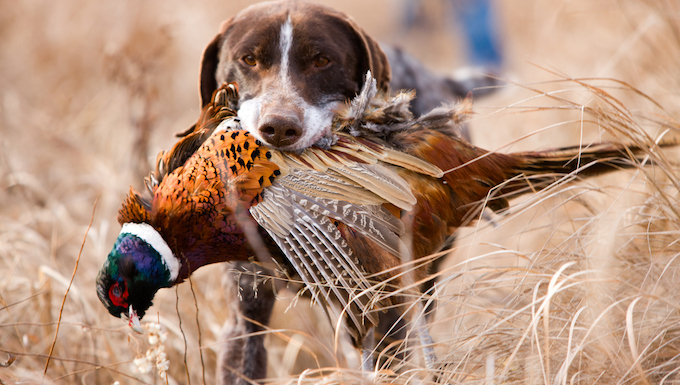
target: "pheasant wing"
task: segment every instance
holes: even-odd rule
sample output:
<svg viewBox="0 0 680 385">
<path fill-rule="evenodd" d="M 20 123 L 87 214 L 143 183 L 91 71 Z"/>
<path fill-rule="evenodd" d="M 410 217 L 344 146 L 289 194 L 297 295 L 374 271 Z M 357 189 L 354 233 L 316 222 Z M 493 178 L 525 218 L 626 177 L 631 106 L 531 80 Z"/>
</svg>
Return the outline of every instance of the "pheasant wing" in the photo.
<svg viewBox="0 0 680 385">
<path fill-rule="evenodd" d="M 265 228 L 278 245 L 312 294 L 313 298 L 325 306 L 329 316 L 337 317 L 346 314 L 351 325 L 350 329 L 358 333 L 355 337 L 366 334 L 367 322 L 372 325 L 377 324 L 377 315 L 371 311 L 374 307 L 372 301 L 375 288 L 373 283 L 366 279 L 366 274 L 336 226 L 339 219 L 350 222 L 348 218 L 342 215 L 343 210 L 348 217 L 356 218 L 357 226 L 361 226 L 362 232 L 383 231 L 392 243 L 400 243 L 399 237 L 385 224 L 389 222 L 382 218 L 382 212 L 378 210 L 374 213 L 360 206 L 345 202 L 303 194 L 277 181 L 271 186 L 265 189 L 262 202 L 250 208 L 250 212 L 258 223 Z"/>
</svg>

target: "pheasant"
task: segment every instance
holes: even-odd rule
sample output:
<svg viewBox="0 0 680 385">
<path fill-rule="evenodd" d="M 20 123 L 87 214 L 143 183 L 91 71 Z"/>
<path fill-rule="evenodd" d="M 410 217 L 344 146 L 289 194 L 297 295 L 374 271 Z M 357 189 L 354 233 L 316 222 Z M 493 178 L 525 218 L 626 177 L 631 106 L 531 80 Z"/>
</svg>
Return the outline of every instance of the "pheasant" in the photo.
<svg viewBox="0 0 680 385">
<path fill-rule="evenodd" d="M 267 147 L 241 128 L 234 109 L 238 99 L 237 85 L 228 84 L 215 91 L 212 102 L 205 106 L 199 120 L 169 152 L 159 154 L 156 169 L 145 181 L 150 197 L 145 197 L 131 188 L 117 216 L 122 229 L 97 278 L 97 296 L 112 315 L 129 317 L 131 321 L 144 316 L 158 290 L 179 284 L 200 267 L 217 262 L 257 260 L 263 262 L 273 259 L 290 277 L 297 277 L 331 317 L 343 317 L 356 347 L 364 349 L 365 368 L 370 369 L 371 333 L 384 306 L 405 303 L 403 288 L 426 277 L 427 263 L 408 264 L 436 252 L 459 227 L 468 224 L 485 206 L 497 211 L 508 207 L 508 198 L 542 189 L 567 173 L 586 177 L 633 166 L 638 159 L 622 159 L 625 154 L 641 153 L 641 149 L 605 143 L 586 148 L 570 147 L 552 151 L 503 154 L 482 150 L 457 137 L 456 130 L 470 110 L 468 103 L 439 108 L 415 120 L 407 109 L 413 94 L 401 93 L 394 97 L 376 93 L 375 82 L 369 81 L 359 95 L 337 112 L 326 146 L 313 146 L 299 153 L 283 152 Z M 426 324 L 417 328 L 424 343 L 429 341 Z M 429 364 L 433 363 L 433 351 L 426 352 Z"/>
</svg>

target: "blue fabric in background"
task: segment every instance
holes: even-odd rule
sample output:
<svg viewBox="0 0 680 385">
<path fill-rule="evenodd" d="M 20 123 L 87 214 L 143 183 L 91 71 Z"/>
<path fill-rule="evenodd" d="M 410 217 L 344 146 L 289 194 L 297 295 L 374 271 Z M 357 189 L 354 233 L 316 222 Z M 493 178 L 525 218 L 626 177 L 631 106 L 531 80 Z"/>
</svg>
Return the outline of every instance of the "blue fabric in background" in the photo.
<svg viewBox="0 0 680 385">
<path fill-rule="evenodd" d="M 469 57 L 471 64 L 487 67 L 499 68 L 502 64 L 502 57 L 497 37 L 496 20 L 491 0 L 453 0 L 450 8 L 453 14 L 451 19 L 457 19 L 461 26 L 464 33 Z"/>
<path fill-rule="evenodd" d="M 503 63 L 500 40 L 498 38 L 498 22 L 496 18 L 492 0 L 444 0 L 447 10 L 446 23 L 450 28 L 451 33 L 462 33 L 462 39 L 468 54 L 468 59 L 471 65 L 497 70 L 501 68 Z M 404 26 L 408 29 L 414 28 L 419 23 L 425 23 L 422 12 L 423 0 L 402 0 Z"/>
</svg>

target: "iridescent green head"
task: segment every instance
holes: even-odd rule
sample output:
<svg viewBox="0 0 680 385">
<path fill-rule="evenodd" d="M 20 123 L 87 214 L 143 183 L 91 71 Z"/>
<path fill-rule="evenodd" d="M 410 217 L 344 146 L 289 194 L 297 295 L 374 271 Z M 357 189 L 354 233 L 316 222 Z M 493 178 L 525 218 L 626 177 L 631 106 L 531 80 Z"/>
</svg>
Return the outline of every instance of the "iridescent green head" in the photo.
<svg viewBox="0 0 680 385">
<path fill-rule="evenodd" d="M 100 270 L 97 280 L 97 293 L 100 300 L 112 315 L 118 317 L 132 310 L 136 311 L 140 318 L 144 316 L 145 312 L 151 305 L 156 292 L 161 288 L 173 286 L 177 279 L 180 267 L 180 263 L 160 234 L 151 226 L 145 223 L 127 223 L 124 224 L 112 250 Z"/>
</svg>

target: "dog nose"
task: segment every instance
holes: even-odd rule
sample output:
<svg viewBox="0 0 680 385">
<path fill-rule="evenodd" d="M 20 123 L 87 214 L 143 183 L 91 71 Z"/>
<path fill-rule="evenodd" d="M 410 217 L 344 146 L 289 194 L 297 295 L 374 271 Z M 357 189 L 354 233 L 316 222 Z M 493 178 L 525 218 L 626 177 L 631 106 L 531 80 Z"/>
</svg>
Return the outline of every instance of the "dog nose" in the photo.
<svg viewBox="0 0 680 385">
<path fill-rule="evenodd" d="M 294 115 L 274 114 L 267 114 L 261 119 L 259 128 L 258 129 L 263 139 L 269 144 L 276 147 L 282 147 L 291 145 L 298 141 L 302 134 L 302 125 L 300 119 Z"/>
</svg>

